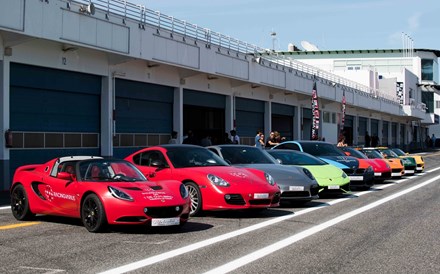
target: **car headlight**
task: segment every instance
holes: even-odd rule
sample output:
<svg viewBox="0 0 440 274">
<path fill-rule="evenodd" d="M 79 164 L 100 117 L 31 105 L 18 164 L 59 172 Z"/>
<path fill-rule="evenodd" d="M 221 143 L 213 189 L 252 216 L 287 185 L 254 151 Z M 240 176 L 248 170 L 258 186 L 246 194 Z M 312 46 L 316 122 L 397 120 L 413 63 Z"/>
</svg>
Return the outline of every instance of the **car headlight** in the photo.
<svg viewBox="0 0 440 274">
<path fill-rule="evenodd" d="M 408 159 L 402 159 L 403 164 L 406 165 L 410 165 L 411 163 L 412 162 Z"/>
<path fill-rule="evenodd" d="M 186 198 L 187 198 L 189 194 L 187 188 L 186 189 L 185 185 L 181 184 L 180 187 L 180 193 L 181 197 L 185 199 Z"/>
<path fill-rule="evenodd" d="M 267 182 L 271 185 L 275 185 L 275 181 L 271 175 L 267 173 L 265 173 L 265 177 Z"/>
<path fill-rule="evenodd" d="M 342 172 L 342 178 L 345 178 L 343 179 L 347 178 L 347 174 L 344 172 Z"/>
<path fill-rule="evenodd" d="M 389 164 L 386 162 L 385 163 L 387 168 L 390 168 Z"/>
<path fill-rule="evenodd" d="M 422 162 L 424 162 L 424 158 L 422 157 L 420 158 Z"/>
<path fill-rule="evenodd" d="M 212 174 L 208 174 L 207 177 L 211 182 L 212 183 L 217 186 L 227 187 L 231 185 L 228 182 L 221 178 L 217 176 Z"/>
<path fill-rule="evenodd" d="M 116 188 L 109 186 L 108 185 L 108 190 L 109 190 L 113 197 L 123 200 L 128 201 L 134 201 L 134 199 L 128 194 Z"/>
<path fill-rule="evenodd" d="M 315 177 L 313 175 L 308 169 L 304 168 L 303 167 L 303 171 L 306 175 L 308 177 L 312 180 L 315 180 Z"/>
</svg>

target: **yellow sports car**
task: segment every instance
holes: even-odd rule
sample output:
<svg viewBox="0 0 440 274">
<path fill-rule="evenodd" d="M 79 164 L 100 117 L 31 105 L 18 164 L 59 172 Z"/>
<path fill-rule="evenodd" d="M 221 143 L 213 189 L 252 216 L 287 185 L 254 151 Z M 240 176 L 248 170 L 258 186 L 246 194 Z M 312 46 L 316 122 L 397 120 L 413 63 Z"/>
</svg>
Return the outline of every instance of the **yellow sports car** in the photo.
<svg viewBox="0 0 440 274">
<path fill-rule="evenodd" d="M 424 161 L 423 156 L 406 153 L 400 149 L 398 148 L 392 148 L 392 152 L 393 151 L 400 157 L 404 157 L 409 156 L 414 158 L 416 162 L 416 172 L 420 173 L 424 171 Z"/>
</svg>

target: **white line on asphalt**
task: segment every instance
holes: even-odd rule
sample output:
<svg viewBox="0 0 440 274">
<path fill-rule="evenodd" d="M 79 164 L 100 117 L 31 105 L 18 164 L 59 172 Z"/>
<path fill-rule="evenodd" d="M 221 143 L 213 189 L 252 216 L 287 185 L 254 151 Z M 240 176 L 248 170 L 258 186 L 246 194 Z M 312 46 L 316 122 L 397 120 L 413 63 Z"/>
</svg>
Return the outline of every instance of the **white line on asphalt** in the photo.
<svg viewBox="0 0 440 274">
<path fill-rule="evenodd" d="M 44 271 L 45 274 L 50 274 L 54 273 L 65 272 L 65 270 L 59 269 L 42 268 L 32 267 L 21 266 L 20 268 L 31 270 L 35 270 Z"/>
<path fill-rule="evenodd" d="M 12 208 L 9 206 L 3 206 L 5 207 L 0 207 L 0 210 L 4 210 Z"/>
<path fill-rule="evenodd" d="M 409 188 L 367 205 L 352 211 L 313 227 L 280 241 L 242 257 L 204 273 L 207 274 L 212 274 L 227 273 L 250 263 L 288 246 L 307 237 L 315 234 L 321 231 L 337 224 L 348 219 L 367 211 L 392 200 L 425 186 L 434 182 L 440 178 L 440 175 L 433 178 L 418 185 Z"/>
<path fill-rule="evenodd" d="M 339 198 L 314 207 L 308 208 L 291 214 L 276 218 L 257 224 L 222 235 L 196 243 L 154 256 L 135 262 L 102 272 L 100 273 L 125 273 L 131 271 L 150 265 L 175 257 L 201 248 L 250 232 L 271 225 L 296 217 L 322 208 L 342 202 L 354 198 L 352 197 L 348 197 L 346 198 Z M 370 190 L 352 195 L 355 197 L 370 193 Z"/>
</svg>

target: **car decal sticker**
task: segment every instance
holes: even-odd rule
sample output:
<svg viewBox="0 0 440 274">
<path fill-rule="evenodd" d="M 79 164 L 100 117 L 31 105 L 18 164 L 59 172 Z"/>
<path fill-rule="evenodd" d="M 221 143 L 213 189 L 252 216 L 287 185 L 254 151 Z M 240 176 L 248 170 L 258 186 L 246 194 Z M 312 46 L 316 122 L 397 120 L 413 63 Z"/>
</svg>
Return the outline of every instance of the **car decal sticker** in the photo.
<svg viewBox="0 0 440 274">
<path fill-rule="evenodd" d="M 170 195 L 166 195 L 166 192 L 150 191 L 146 192 L 142 192 L 143 198 L 151 201 L 162 200 L 160 201 L 170 200 L 174 199 L 174 197 Z"/>
<path fill-rule="evenodd" d="M 55 197 L 56 198 L 59 198 L 74 201 L 76 201 L 76 197 L 73 195 L 62 193 L 57 192 L 53 191 L 51 187 L 48 185 L 45 186 L 44 194 L 45 198 L 50 201 L 53 201 Z"/>
</svg>

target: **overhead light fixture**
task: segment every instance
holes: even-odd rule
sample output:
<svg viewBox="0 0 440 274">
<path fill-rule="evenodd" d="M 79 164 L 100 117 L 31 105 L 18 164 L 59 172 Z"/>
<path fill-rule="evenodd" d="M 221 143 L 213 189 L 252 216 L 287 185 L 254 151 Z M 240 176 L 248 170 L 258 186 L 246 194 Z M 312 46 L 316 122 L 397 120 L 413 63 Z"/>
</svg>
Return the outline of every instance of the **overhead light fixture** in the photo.
<svg viewBox="0 0 440 274">
<path fill-rule="evenodd" d="M 63 45 L 62 50 L 64 52 L 68 52 L 77 51 L 78 49 L 79 48 L 74 46 L 68 45 Z"/>
<path fill-rule="evenodd" d="M 79 10 L 80 12 L 89 14 L 94 15 L 95 13 L 95 7 L 93 3 L 90 3 L 90 4 L 86 6 L 82 5 L 81 5 Z"/>
</svg>

